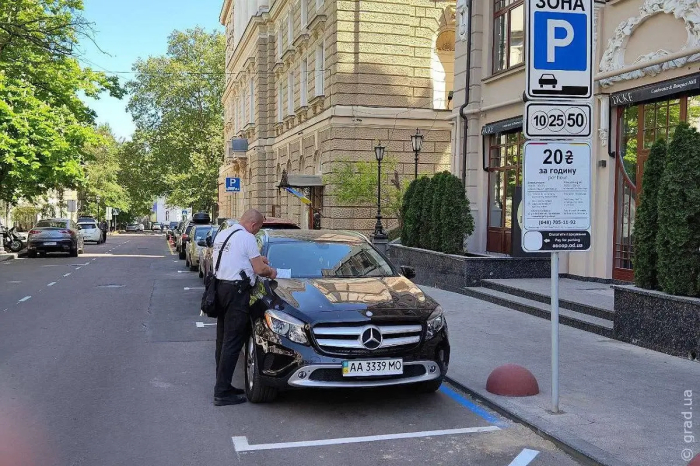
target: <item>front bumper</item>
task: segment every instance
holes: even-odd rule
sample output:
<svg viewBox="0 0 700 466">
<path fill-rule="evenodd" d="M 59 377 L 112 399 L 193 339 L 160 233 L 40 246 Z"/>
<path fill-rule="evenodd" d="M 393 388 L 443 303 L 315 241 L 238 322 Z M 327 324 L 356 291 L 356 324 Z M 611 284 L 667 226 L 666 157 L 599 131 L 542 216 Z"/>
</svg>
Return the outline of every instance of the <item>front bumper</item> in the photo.
<svg viewBox="0 0 700 466">
<path fill-rule="evenodd" d="M 431 340 L 423 341 L 416 347 L 390 356 L 377 356 L 367 355 L 357 356 L 350 354 L 343 356 L 331 356 L 323 354 L 312 346 L 299 344 L 271 332 L 260 319 L 255 326 L 255 343 L 261 376 L 263 383 L 280 389 L 289 388 L 361 388 L 403 385 L 424 382 L 440 378 L 446 375 L 449 363 L 450 350 L 446 327 Z M 346 377 L 342 375 L 342 364 L 344 360 L 375 360 L 401 357 L 404 369 L 402 375 Z"/>
</svg>

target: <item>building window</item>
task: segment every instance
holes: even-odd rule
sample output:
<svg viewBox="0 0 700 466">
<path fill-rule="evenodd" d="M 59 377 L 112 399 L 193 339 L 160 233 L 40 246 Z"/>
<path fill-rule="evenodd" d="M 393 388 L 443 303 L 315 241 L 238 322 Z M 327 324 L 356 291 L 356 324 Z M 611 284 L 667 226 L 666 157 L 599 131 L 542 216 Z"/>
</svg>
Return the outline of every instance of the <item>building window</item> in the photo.
<svg viewBox="0 0 700 466">
<path fill-rule="evenodd" d="M 283 32 L 282 25 L 280 24 L 277 31 L 277 52 L 278 58 L 281 58 L 283 54 L 284 50 L 283 49 Z"/>
<path fill-rule="evenodd" d="M 493 73 L 505 70 L 514 66 L 524 63 L 524 6 L 522 0 L 494 0 L 494 21 L 493 44 Z"/>
<path fill-rule="evenodd" d="M 283 109 L 284 95 L 284 91 L 283 84 L 281 81 L 278 86 L 278 102 L 277 100 L 278 106 L 277 110 L 278 116 L 278 121 L 282 121 L 284 117 Z"/>
<path fill-rule="evenodd" d="M 308 21 L 308 0 L 300 0 L 301 4 L 300 6 L 301 22 L 301 29 L 303 30 L 307 27 Z"/>
<path fill-rule="evenodd" d="M 233 107 L 235 122 L 234 126 L 236 134 L 240 130 L 239 109 L 239 101 L 237 97 L 233 102 Z"/>
<path fill-rule="evenodd" d="M 287 41 L 290 48 L 293 44 L 294 39 L 293 20 L 293 13 L 291 9 L 290 7 L 290 9 L 287 16 L 287 26 L 288 34 Z"/>
<path fill-rule="evenodd" d="M 315 95 L 318 96 L 324 95 L 324 73 L 325 57 L 324 42 L 318 45 L 316 49 L 315 64 Z"/>
<path fill-rule="evenodd" d="M 240 113 L 240 123 L 241 129 L 240 127 L 241 131 L 246 124 L 246 101 L 245 96 L 243 90 L 242 90 L 240 99 L 239 97 Z"/>
<path fill-rule="evenodd" d="M 287 112 L 290 116 L 294 114 L 294 71 L 290 70 L 288 73 L 287 82 Z"/>
<path fill-rule="evenodd" d="M 249 102 L 250 110 L 249 121 L 251 124 L 254 123 L 254 114 L 255 104 L 254 95 L 255 95 L 254 91 L 255 91 L 254 81 L 255 80 L 251 79 L 249 87 Z"/>
<path fill-rule="evenodd" d="M 316 0 L 316 8 L 317 12 L 318 12 L 322 9 L 324 1 L 322 0 Z"/>
<path fill-rule="evenodd" d="M 308 81 L 308 61 L 307 57 L 304 57 L 301 63 L 299 76 L 300 78 L 300 106 L 307 106 L 307 101 L 308 91 L 307 87 Z"/>
</svg>

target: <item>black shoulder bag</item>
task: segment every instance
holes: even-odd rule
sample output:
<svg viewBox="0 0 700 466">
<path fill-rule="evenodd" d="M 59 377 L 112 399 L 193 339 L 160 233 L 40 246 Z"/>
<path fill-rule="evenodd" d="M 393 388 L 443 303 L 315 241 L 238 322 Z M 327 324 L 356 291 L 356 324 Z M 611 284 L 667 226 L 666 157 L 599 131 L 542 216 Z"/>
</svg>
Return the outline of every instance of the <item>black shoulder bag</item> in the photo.
<svg viewBox="0 0 700 466">
<path fill-rule="evenodd" d="M 218 311 L 216 303 L 216 293 L 217 281 L 216 274 L 218 271 L 223 252 L 228 242 L 234 234 L 241 230 L 235 230 L 229 235 L 223 243 L 219 252 L 213 273 L 208 274 L 204 279 L 205 285 L 205 290 L 202 297 L 201 304 L 201 311 L 209 317 L 214 318 L 218 318 Z"/>
</svg>

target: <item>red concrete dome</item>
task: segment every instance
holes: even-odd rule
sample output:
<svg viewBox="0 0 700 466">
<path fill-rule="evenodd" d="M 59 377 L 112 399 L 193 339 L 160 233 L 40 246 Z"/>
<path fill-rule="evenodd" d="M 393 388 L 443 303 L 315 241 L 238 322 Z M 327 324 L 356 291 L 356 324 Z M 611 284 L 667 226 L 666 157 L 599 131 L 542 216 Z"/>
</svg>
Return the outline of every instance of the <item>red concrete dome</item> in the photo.
<svg viewBox="0 0 700 466">
<path fill-rule="evenodd" d="M 505 364 L 494 369 L 489 376 L 487 381 L 486 388 L 490 393 L 499 395 L 517 397 L 537 395 L 539 392 L 539 387 L 536 379 L 530 371 L 523 367 L 515 364 Z"/>
</svg>

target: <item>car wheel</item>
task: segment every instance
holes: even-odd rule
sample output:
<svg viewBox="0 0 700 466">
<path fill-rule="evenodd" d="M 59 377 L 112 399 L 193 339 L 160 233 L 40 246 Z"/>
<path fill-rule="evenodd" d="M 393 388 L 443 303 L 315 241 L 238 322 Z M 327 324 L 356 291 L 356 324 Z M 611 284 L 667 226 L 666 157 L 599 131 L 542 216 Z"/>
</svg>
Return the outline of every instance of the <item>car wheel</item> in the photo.
<svg viewBox="0 0 700 466">
<path fill-rule="evenodd" d="M 248 400 L 253 403 L 266 403 L 271 402 L 277 397 L 277 390 L 276 388 L 263 385 L 260 378 L 259 369 L 259 365 L 257 361 L 257 353 L 255 349 L 254 338 L 251 333 L 246 346 L 245 359 L 246 368 L 245 375 L 245 390 Z"/>
<path fill-rule="evenodd" d="M 194 265 L 193 266 L 191 262 L 190 265 L 189 270 L 192 271 L 196 271 L 198 270 L 198 266 Z"/>
<path fill-rule="evenodd" d="M 178 258 L 182 260 L 186 259 L 186 252 L 180 251 L 179 254 Z"/>
<path fill-rule="evenodd" d="M 200 264 L 198 266 L 198 272 L 199 278 L 203 278 L 204 276 L 201 266 L 201 261 Z"/>
<path fill-rule="evenodd" d="M 36 258 L 37 256 L 37 251 L 33 250 L 35 251 L 28 251 L 27 255 L 28 255 L 29 258 Z"/>
<path fill-rule="evenodd" d="M 415 388 L 417 392 L 424 393 L 432 393 L 437 391 L 440 387 L 443 381 L 443 377 L 428 381 L 415 384 Z"/>
<path fill-rule="evenodd" d="M 69 255 L 71 257 L 78 257 L 78 249 L 76 244 L 76 248 L 70 250 Z"/>
</svg>

